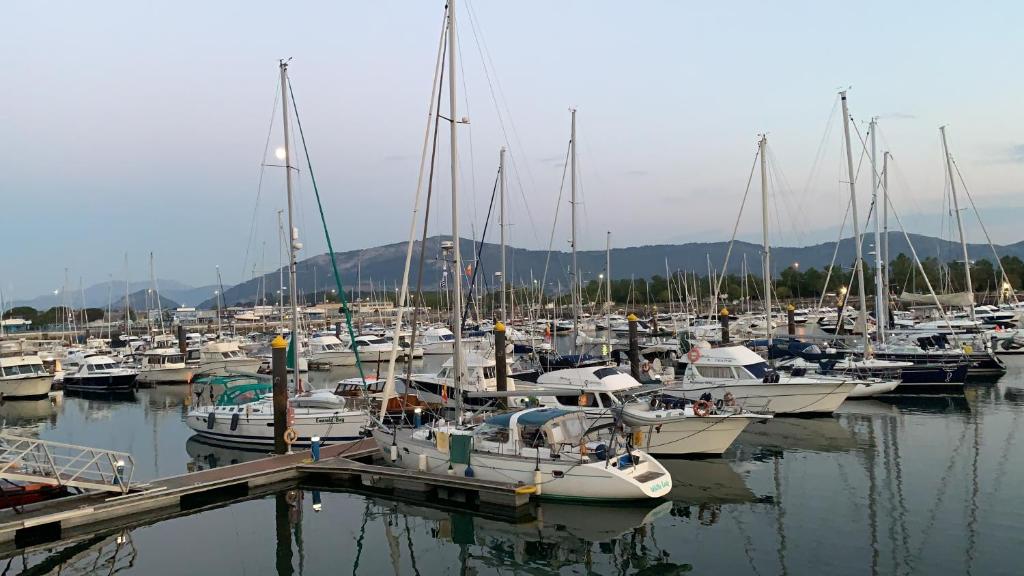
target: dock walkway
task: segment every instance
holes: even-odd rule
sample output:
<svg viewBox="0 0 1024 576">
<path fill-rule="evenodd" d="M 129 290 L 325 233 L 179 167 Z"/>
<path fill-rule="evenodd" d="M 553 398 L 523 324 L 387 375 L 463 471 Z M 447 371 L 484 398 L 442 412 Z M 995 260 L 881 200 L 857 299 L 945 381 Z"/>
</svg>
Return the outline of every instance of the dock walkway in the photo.
<svg viewBox="0 0 1024 576">
<path fill-rule="evenodd" d="M 495 510 L 518 511 L 529 503 L 530 492 L 514 485 L 446 475 L 426 473 L 362 463 L 356 460 L 371 458 L 379 452 L 372 438 L 356 442 L 322 447 L 320 461 L 313 463 L 309 451 L 273 456 L 248 462 L 194 472 L 133 485 L 133 491 L 123 495 L 93 492 L 25 506 L 16 511 L 12 509 L 0 511 L 0 555 L 42 543 L 93 536 L 109 530 L 128 528 L 268 494 L 299 485 L 307 479 L 318 486 L 343 490 L 348 487 L 421 500 L 432 499 L 454 504 Z"/>
</svg>

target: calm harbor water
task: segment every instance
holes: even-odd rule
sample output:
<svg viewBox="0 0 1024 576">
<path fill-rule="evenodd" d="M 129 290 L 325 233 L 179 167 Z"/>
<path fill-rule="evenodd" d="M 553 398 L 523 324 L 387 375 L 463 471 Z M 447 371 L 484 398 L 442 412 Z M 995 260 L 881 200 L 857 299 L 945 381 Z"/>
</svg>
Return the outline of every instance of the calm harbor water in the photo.
<svg viewBox="0 0 1024 576">
<path fill-rule="evenodd" d="M 665 461 L 675 480 L 670 499 L 638 505 L 607 507 L 541 503 L 534 518 L 516 524 L 483 515 L 386 500 L 376 496 L 305 489 L 244 502 L 87 541 L 73 542 L 0 561 L 2 574 L 336 574 L 683 574 L 1021 574 L 1021 562 L 1015 553 L 1024 547 L 1024 505 L 1018 491 L 1024 475 L 1024 454 L 1017 444 L 1024 422 L 1024 358 L 1010 358 L 1010 372 L 997 383 L 969 387 L 964 396 L 910 397 L 847 402 L 834 418 L 781 418 L 749 428 L 723 458 Z M 61 404 L 9 402 L 0 406 L 4 426 L 47 439 L 129 451 L 135 456 L 137 478 L 148 479 L 252 457 L 242 452 L 210 447 L 195 441 L 183 423 L 187 388 L 165 387 L 140 391 L 133 402 L 66 397 Z M 313 374 L 312 380 L 326 382 L 339 374 Z"/>
</svg>

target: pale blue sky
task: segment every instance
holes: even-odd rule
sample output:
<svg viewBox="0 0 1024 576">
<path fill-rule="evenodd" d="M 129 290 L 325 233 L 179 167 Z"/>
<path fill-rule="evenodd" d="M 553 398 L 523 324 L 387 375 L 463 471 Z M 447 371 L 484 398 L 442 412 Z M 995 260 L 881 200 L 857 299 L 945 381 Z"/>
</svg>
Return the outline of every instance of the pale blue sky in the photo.
<svg viewBox="0 0 1024 576">
<path fill-rule="evenodd" d="M 918 233 L 937 234 L 943 230 L 943 167 L 937 127 L 947 122 L 954 152 L 997 242 L 1017 242 L 1024 201 L 1019 194 L 1024 162 L 1019 65 L 1023 5 L 1017 2 L 486 2 L 459 3 L 462 68 L 460 115 L 471 116 L 471 128 L 462 132 L 464 234 L 482 223 L 503 137 L 480 56 L 482 39 L 494 66 L 488 71 L 503 93 L 502 110 L 518 172 L 511 179 L 512 243 L 529 247 L 547 246 L 569 130 L 568 106 L 577 106 L 582 199 L 580 248 L 602 249 L 607 229 L 618 246 L 689 240 L 727 240 L 747 176 L 758 132 L 767 130 L 778 170 L 789 186 L 778 187 L 776 243 L 799 244 L 832 239 L 845 203 L 839 175 L 841 128 L 836 114 L 814 176 L 809 177 L 839 87 L 850 86 L 851 113 L 860 121 L 881 116 L 880 135 L 897 160 L 900 176 L 890 183 L 898 206 Z M 259 268 L 277 264 L 276 210 L 285 202 L 280 170 L 269 171 L 257 206 L 256 181 L 277 85 L 277 58 L 294 57 L 291 73 L 337 250 L 405 240 L 443 2 L 25 2 L 5 4 L 0 46 L 4 75 L 0 109 L 0 242 L 4 271 L 0 284 L 16 297 L 31 297 L 61 285 L 65 267 L 89 284 L 123 276 L 126 249 L 133 279 L 146 278 L 148 251 L 156 253 L 158 275 L 196 284 L 213 283 L 217 263 L 230 284 Z M 307 256 L 325 250 L 308 183 L 302 183 L 299 222 Z M 447 133 L 440 145 L 436 232 L 448 233 Z M 756 200 L 743 220 L 744 238 L 759 236 Z M 555 242 L 565 248 L 569 228 L 563 216 Z M 870 186 L 862 174 L 859 193 L 865 207 Z M 974 220 L 967 226 L 972 240 L 984 240 Z M 248 244 L 255 209 L 255 242 Z"/>
</svg>

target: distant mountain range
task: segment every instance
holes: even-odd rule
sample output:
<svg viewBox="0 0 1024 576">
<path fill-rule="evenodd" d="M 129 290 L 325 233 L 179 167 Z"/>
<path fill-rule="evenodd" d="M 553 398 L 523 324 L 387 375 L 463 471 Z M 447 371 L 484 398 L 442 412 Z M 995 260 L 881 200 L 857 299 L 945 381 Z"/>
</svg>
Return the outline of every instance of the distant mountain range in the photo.
<svg viewBox="0 0 1024 576">
<path fill-rule="evenodd" d="M 684 271 L 706 276 L 709 259 L 712 269 L 721 270 L 728 242 L 712 242 L 613 248 L 611 252 L 611 276 L 616 279 L 649 277 L 666 273 L 666 265 L 672 273 Z M 336 253 L 336 261 L 346 292 L 365 297 L 392 298 L 402 276 L 406 243 L 394 243 L 378 247 Z M 508 277 L 518 287 L 542 281 L 547 262 L 547 290 L 554 291 L 569 284 L 570 253 L 523 249 L 508 247 L 507 254 Z M 830 242 L 804 247 L 772 247 L 772 271 L 774 276 L 795 263 L 803 270 L 813 267 L 824 270 L 832 260 L 837 243 Z M 169 309 L 182 305 L 209 309 L 217 306 L 214 297 L 215 285 L 193 287 L 171 279 L 158 279 L 162 306 Z M 326 253 L 297 262 L 297 278 L 300 294 L 310 297 L 315 291 L 321 296 L 334 287 L 330 259 Z M 264 296 L 269 304 L 277 300 L 279 273 L 275 271 L 225 289 L 223 304 L 227 306 L 256 302 Z M 478 284 L 493 286 L 495 273 L 500 267 L 499 246 L 490 242 L 476 247 L 471 240 L 463 239 L 460 244 L 463 261 L 477 268 Z M 125 281 L 114 280 L 84 288 L 84 299 L 87 307 L 122 309 L 124 305 Z M 920 258 L 935 257 L 944 262 L 961 258 L 959 243 L 911 233 L 910 238 Z M 441 261 L 441 236 L 427 239 L 422 287 L 424 291 L 438 291 L 444 267 Z M 761 245 L 738 241 L 734 245 L 727 271 L 739 274 L 745 257 L 750 273 L 761 274 Z M 578 251 L 577 257 L 582 281 L 589 282 L 605 271 L 605 251 Z M 12 304 L 44 310 L 61 303 L 61 295 L 51 293 L 28 300 L 17 300 Z M 150 282 L 130 282 L 131 304 L 134 309 L 145 309 Z M 837 263 L 849 268 L 855 258 L 855 245 L 850 237 L 839 242 Z M 909 247 L 902 233 L 891 232 L 889 238 L 891 258 L 901 253 L 910 255 Z M 993 259 L 992 249 L 987 244 L 968 244 L 970 259 Z M 1023 242 L 995 247 L 999 255 L 1024 258 Z M 412 290 L 416 285 L 421 242 L 416 242 L 410 280 Z M 66 294 L 71 307 L 82 307 L 83 291 L 69 287 Z M 865 236 L 863 249 L 867 261 L 873 261 L 873 236 Z"/>
<path fill-rule="evenodd" d="M 50 293 L 27 300 L 17 300 L 12 303 L 16 306 L 29 306 L 39 310 L 45 310 L 63 303 L 76 308 L 81 308 L 84 295 L 85 307 L 105 308 L 110 304 L 112 308 L 118 310 L 123 309 L 126 289 L 124 280 L 113 280 L 87 287 L 81 290 L 76 287 L 67 287 L 64 297 L 59 294 Z M 213 295 L 216 285 L 193 287 L 171 279 L 157 279 L 162 304 L 166 307 L 176 307 L 181 304 L 194 305 L 204 301 Z M 146 292 L 151 286 L 149 281 L 129 282 L 130 300 L 133 309 L 144 307 L 147 299 Z"/>
<path fill-rule="evenodd" d="M 707 275 L 709 258 L 712 269 L 721 270 L 729 242 L 712 242 L 615 248 L 611 250 L 611 277 L 616 278 L 643 278 L 666 273 L 666 265 L 671 272 L 684 271 Z M 361 291 L 365 298 L 375 291 L 377 298 L 394 298 L 394 289 L 401 281 L 407 243 L 395 243 L 373 248 L 336 253 L 336 261 L 346 291 Z M 822 269 L 828 266 L 836 249 L 835 241 L 804 247 L 772 247 L 772 271 L 774 275 L 795 264 L 804 270 L 811 267 Z M 542 281 L 548 256 L 547 251 L 510 248 L 506 251 L 509 280 L 520 286 Z M 228 305 L 256 302 L 263 294 L 268 302 L 276 301 L 279 279 L 278 270 L 225 289 L 223 304 Z M 329 256 L 324 254 L 297 262 L 297 282 L 301 294 L 322 293 L 334 287 Z M 920 258 L 935 257 L 943 262 L 960 258 L 960 244 L 933 237 L 911 234 L 910 238 Z M 423 279 L 423 291 L 437 291 L 442 274 L 440 236 L 427 239 Z M 739 274 L 745 256 L 749 272 L 761 274 L 761 245 L 738 241 L 734 245 L 727 271 Z M 546 281 L 551 292 L 568 285 L 571 254 L 564 252 L 551 252 Z M 578 251 L 577 257 L 581 278 L 586 283 L 605 271 L 605 251 Z M 500 265 L 498 244 L 485 243 L 480 250 L 478 283 L 494 283 L 494 273 Z M 849 268 L 855 257 L 855 244 L 851 237 L 840 241 L 836 263 Z M 902 252 L 909 256 L 911 252 L 903 233 L 889 232 L 889 251 L 892 259 Z M 968 249 L 970 259 L 993 259 L 992 249 L 986 244 L 969 244 Z M 1024 257 L 1024 242 L 995 247 L 999 255 Z M 476 261 L 476 252 L 472 240 L 462 239 L 460 246 L 464 263 Z M 415 289 L 421 242 L 416 242 L 410 279 L 411 289 Z M 865 236 L 863 248 L 865 259 L 873 261 L 873 236 Z M 211 288 L 206 288 L 206 299 L 198 307 L 210 308 L 216 305 Z"/>
</svg>

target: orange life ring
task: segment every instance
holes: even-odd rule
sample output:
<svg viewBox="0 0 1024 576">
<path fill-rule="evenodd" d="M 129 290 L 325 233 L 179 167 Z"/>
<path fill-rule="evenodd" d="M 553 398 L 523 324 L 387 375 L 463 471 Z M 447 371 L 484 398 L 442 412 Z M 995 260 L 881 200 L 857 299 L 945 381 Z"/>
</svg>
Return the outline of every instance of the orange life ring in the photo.
<svg viewBox="0 0 1024 576">
<path fill-rule="evenodd" d="M 701 351 L 696 347 L 691 347 L 687 353 L 687 357 L 690 363 L 694 363 L 698 362 L 701 357 Z"/>
<path fill-rule="evenodd" d="M 710 402 L 703 400 L 699 400 L 693 403 L 693 411 L 695 416 L 701 417 L 705 417 L 709 415 L 711 411 L 712 405 Z"/>
<path fill-rule="evenodd" d="M 298 438 L 298 434 L 296 432 L 293 428 L 288 428 L 284 433 L 283 438 L 285 442 L 290 445 L 295 443 Z"/>
</svg>

